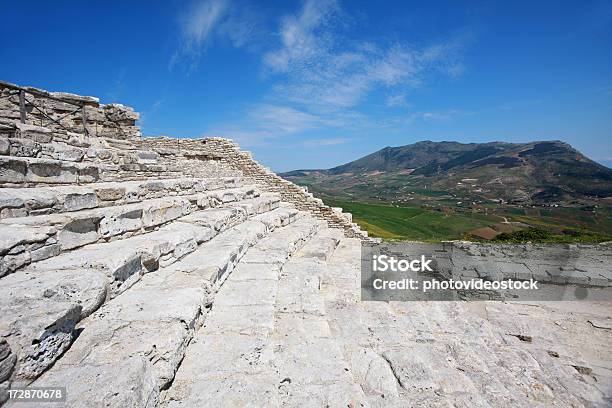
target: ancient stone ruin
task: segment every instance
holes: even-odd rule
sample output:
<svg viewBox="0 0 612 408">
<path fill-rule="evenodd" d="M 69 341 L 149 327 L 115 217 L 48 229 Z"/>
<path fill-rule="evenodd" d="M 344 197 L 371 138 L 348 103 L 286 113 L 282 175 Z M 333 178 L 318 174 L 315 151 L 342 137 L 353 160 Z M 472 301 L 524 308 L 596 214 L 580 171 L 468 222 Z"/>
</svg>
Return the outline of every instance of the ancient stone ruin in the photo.
<svg viewBox="0 0 612 408">
<path fill-rule="evenodd" d="M 367 235 L 343 213 L 261 166 L 229 139 L 142 138 L 137 124 L 138 114 L 123 105 L 101 105 L 97 99 L 0 83 L 0 397 L 5 405 L 9 386 L 66 387 L 66 402 L 49 405 L 72 407 L 281 407 L 489 407 L 604 407 L 612 403 L 612 323 L 609 302 L 517 303 L 489 302 L 364 302 L 360 300 L 361 246 Z M 504 252 L 456 243 L 462 254 L 446 271 L 472 274 L 467 258 L 503 257 Z M 609 246 L 588 249 L 608 256 L 580 277 L 589 285 L 610 286 Z M 544 256 L 539 264 L 555 269 L 555 261 Z M 40 403 L 19 403 L 13 405 L 40 407 Z"/>
</svg>

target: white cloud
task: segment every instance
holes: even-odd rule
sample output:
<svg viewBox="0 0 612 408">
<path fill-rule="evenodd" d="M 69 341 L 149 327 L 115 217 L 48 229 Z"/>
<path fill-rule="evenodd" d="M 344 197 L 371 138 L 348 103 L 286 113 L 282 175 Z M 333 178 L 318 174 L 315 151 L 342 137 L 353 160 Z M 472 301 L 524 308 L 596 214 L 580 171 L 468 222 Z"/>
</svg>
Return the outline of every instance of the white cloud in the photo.
<svg viewBox="0 0 612 408">
<path fill-rule="evenodd" d="M 435 72 L 450 76 L 456 76 L 462 74 L 463 66 L 458 59 L 460 42 L 456 41 L 417 49 L 401 43 L 378 45 L 368 42 L 351 43 L 342 38 L 339 31 L 345 19 L 337 2 L 329 0 L 306 0 L 299 12 L 282 18 L 279 35 L 280 47 L 264 55 L 264 64 L 268 71 L 281 76 L 281 82 L 274 88 L 276 97 L 280 100 L 299 104 L 310 111 L 325 112 L 352 108 L 364 101 L 373 91 L 382 87 L 405 91 L 422 83 L 427 76 Z"/>
<path fill-rule="evenodd" d="M 281 72 L 286 72 L 292 69 L 298 70 L 307 65 L 311 61 L 315 62 L 329 44 L 329 38 L 325 39 L 325 34 L 317 31 L 325 24 L 338 8 L 337 2 L 331 0 L 307 0 L 298 16 L 290 15 L 283 18 L 279 35 L 281 40 L 282 47 L 275 51 L 267 53 L 264 58 L 264 62 L 272 71 Z"/>
<path fill-rule="evenodd" d="M 222 18 L 227 9 L 228 5 L 227 0 L 200 0 L 192 3 L 180 18 L 180 28 L 181 32 L 179 48 L 174 54 L 170 62 L 170 70 L 180 61 L 185 59 L 189 61 L 191 65 L 190 69 L 194 69 L 197 65 L 200 56 L 207 44 L 207 41 L 214 31 L 215 27 Z"/>
<path fill-rule="evenodd" d="M 426 122 L 445 121 L 451 120 L 461 116 L 472 115 L 476 113 L 474 112 L 455 109 L 448 109 L 450 110 L 430 111 L 423 111 L 411 113 L 408 117 L 409 122 L 413 122 L 418 120 Z"/>
<path fill-rule="evenodd" d="M 311 139 L 305 141 L 301 144 L 307 147 L 314 147 L 329 146 L 342 144 L 346 143 L 350 141 L 350 139 L 346 138 L 330 138 L 326 139 Z"/>
<path fill-rule="evenodd" d="M 402 42 L 386 43 L 375 43 L 363 40 L 353 41 L 345 39 L 343 29 L 352 22 L 335 0 L 305 0 L 299 10 L 281 18 L 275 44 L 261 55 L 264 72 L 273 85 L 263 102 L 250 107 L 244 119 L 212 129 L 207 135 L 227 136 L 249 146 L 265 144 L 273 139 L 302 133 L 306 135 L 325 130 L 342 130 L 345 135 L 364 134 L 375 128 L 400 129 L 418 120 L 427 121 L 448 120 L 458 114 L 451 111 L 437 112 L 417 112 L 399 117 L 376 118 L 360 112 L 360 105 L 373 95 L 387 95 L 386 106 L 409 108 L 406 99 L 412 89 L 428 81 L 433 75 L 454 77 L 462 74 L 461 51 L 462 41 L 458 40 L 418 48 Z M 257 25 L 235 23 L 244 20 L 234 6 L 228 6 L 217 22 L 219 34 L 230 38 L 234 46 L 242 46 L 257 29 Z M 300 144 L 311 147 L 345 143 L 346 138 L 315 138 Z"/>
<path fill-rule="evenodd" d="M 249 115 L 254 122 L 263 124 L 274 133 L 278 132 L 281 134 L 291 134 L 311 129 L 321 124 L 321 119 L 314 115 L 285 106 L 265 105 L 261 105 L 252 110 Z"/>
<path fill-rule="evenodd" d="M 178 48 L 171 59 L 169 67 L 171 70 L 178 62 L 188 62 L 190 70 L 194 70 L 197 66 L 201 56 L 209 45 L 216 39 L 226 39 L 236 48 L 244 47 L 248 49 L 261 39 L 263 31 L 260 25 L 261 18 L 256 11 L 244 4 L 236 4 L 228 0 L 194 0 L 186 9 L 179 19 L 180 36 Z"/>
<path fill-rule="evenodd" d="M 387 106 L 392 107 L 408 107 L 411 105 L 407 102 L 405 94 L 394 94 L 387 97 L 386 102 Z"/>
<path fill-rule="evenodd" d="M 311 113 L 285 105 L 259 104 L 250 108 L 245 119 L 228 126 L 224 125 L 210 128 L 203 136 L 214 136 L 227 137 L 235 140 L 246 146 L 264 145 L 273 140 L 281 138 L 287 139 L 296 134 L 318 131 L 325 129 L 339 129 L 346 130 L 363 129 L 372 125 L 363 114 L 349 111 L 329 114 Z M 312 147 L 317 143 L 324 145 L 323 140 L 327 141 L 327 145 L 337 144 L 346 139 L 322 139 L 317 142 L 308 143 L 300 145 Z"/>
</svg>

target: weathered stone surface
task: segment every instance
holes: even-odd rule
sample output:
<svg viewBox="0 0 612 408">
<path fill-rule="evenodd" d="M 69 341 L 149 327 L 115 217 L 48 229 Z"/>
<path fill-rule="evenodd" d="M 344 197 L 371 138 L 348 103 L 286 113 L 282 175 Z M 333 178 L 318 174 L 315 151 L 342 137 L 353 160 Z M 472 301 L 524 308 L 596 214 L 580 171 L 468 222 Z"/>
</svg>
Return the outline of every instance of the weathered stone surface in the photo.
<svg viewBox="0 0 612 408">
<path fill-rule="evenodd" d="M 57 366 L 54 370 L 55 375 L 45 375 L 35 382 L 36 386 L 55 387 L 63 387 L 68 385 L 67 400 L 63 403 L 54 403 L 55 406 L 62 407 L 88 408 L 97 406 L 116 407 L 134 407 L 153 408 L 157 406 L 159 395 L 158 384 L 151 368 L 151 363 L 148 357 L 137 356 L 105 365 L 90 366 L 83 364 L 75 366 Z M 22 406 L 35 408 L 40 406 L 40 403 L 21 403 Z M 91 375 L 94 371 L 97 375 Z"/>
<path fill-rule="evenodd" d="M 50 128 L 28 124 L 17 123 L 15 124 L 17 131 L 16 136 L 21 138 L 35 140 L 41 143 L 49 143 L 52 139 L 52 132 Z"/>
<path fill-rule="evenodd" d="M 5 138 L 0 138 L 0 155 L 8 155 L 10 152 L 10 142 Z"/>
<path fill-rule="evenodd" d="M 270 211 L 278 207 L 280 200 L 279 195 L 275 194 L 263 194 L 262 196 L 255 198 L 240 201 L 237 206 L 241 208 L 249 215 L 258 214 Z"/>
<path fill-rule="evenodd" d="M 229 226 L 232 226 L 246 219 L 246 213 L 239 208 L 227 207 L 229 208 L 212 208 L 196 212 L 181 218 L 180 221 L 183 222 L 210 228 L 216 231 L 220 231 Z"/>
<path fill-rule="evenodd" d="M 189 201 L 183 198 L 178 198 L 174 199 L 169 199 L 162 202 L 161 205 L 153 204 L 145 204 L 142 210 L 142 224 L 144 228 L 155 226 L 173 220 L 189 213 Z"/>
<path fill-rule="evenodd" d="M 198 179 L 186 178 L 143 182 L 139 181 L 116 183 L 98 183 L 87 186 L 71 186 L 39 187 L 26 189 L 16 188 L 0 188 L 0 211 L 12 208 L 26 211 L 20 215 L 13 212 L 4 212 L 3 218 L 28 215 L 33 214 L 34 210 L 43 209 L 48 213 L 77 211 L 83 209 L 99 207 L 100 202 L 110 201 L 120 204 L 132 202 L 139 202 L 146 199 L 167 197 L 169 195 L 185 195 L 208 191 L 217 188 L 223 188 L 224 184 L 235 185 L 240 183 L 236 178 L 216 179 Z"/>
<path fill-rule="evenodd" d="M 69 147 L 59 148 L 57 146 L 51 156 L 51 157 L 57 160 L 67 161 L 72 162 L 78 162 L 82 161 L 85 153 L 83 149 L 76 147 Z"/>
<path fill-rule="evenodd" d="M 0 337 L 0 383 L 1 383 L 9 379 L 10 377 L 16 362 L 16 354 L 12 352 L 11 348 L 7 341 L 2 337 Z"/>
<path fill-rule="evenodd" d="M 12 138 L 9 139 L 10 143 L 10 152 L 9 152 L 11 156 L 26 157 L 38 157 L 41 153 L 41 145 L 33 140 L 29 139 Z"/>
<path fill-rule="evenodd" d="M 38 226 L 34 227 L 15 225 L 0 225 L 0 254 L 4 254 L 13 248 L 19 245 L 45 241 L 54 231 L 52 227 Z"/>
<path fill-rule="evenodd" d="M 279 401 L 277 388 L 280 380 L 271 367 L 273 351 L 268 337 L 274 328 L 274 303 L 280 267 L 274 263 L 241 263 L 231 273 L 227 281 L 216 295 L 212 310 L 201 330 L 196 333 L 171 387 L 165 396 L 169 406 L 175 407 L 200 405 L 207 406 L 223 405 L 232 403 L 261 406 L 277 406 Z M 256 244 L 247 252 L 245 259 L 254 250 L 260 250 L 260 246 L 274 237 L 285 242 L 285 248 L 297 249 L 300 241 L 312 234 L 313 229 L 304 222 L 280 229 Z"/>
<path fill-rule="evenodd" d="M 55 229 L 51 227 L 37 227 L 0 225 L 0 277 L 11 273 L 25 265 L 29 264 L 33 259 L 37 260 L 53 253 L 54 249 L 48 248 L 56 243 L 51 236 L 55 233 Z"/>
<path fill-rule="evenodd" d="M 19 160 L 9 157 L 0 157 L 0 183 L 21 183 L 25 182 L 27 170 L 27 163 L 21 160 Z"/>
<path fill-rule="evenodd" d="M 26 294 L 20 298 L 9 292 L 5 292 L 3 298 L 10 294 L 10 304 L 3 303 L 2 308 L 3 312 L 0 323 L 0 336 L 5 337 L 18 357 L 16 378 L 26 380 L 32 380 L 37 377 L 47 368 L 67 349 L 75 335 L 74 328 L 79 319 L 81 308 L 78 304 L 69 302 L 46 302 L 42 293 L 37 293 L 37 298 L 33 299 Z M 27 315 L 28 319 L 21 319 L 22 315 Z"/>
<path fill-rule="evenodd" d="M 253 218 L 262 222 L 268 226 L 268 228 L 272 229 L 287 225 L 295 221 L 298 215 L 299 211 L 293 208 L 280 207 L 276 209 L 256 216 Z"/>
<path fill-rule="evenodd" d="M 323 289 L 327 299 L 326 310 L 333 336 L 342 345 L 343 353 L 354 376 L 366 393 L 371 406 L 501 406 L 606 406 L 602 398 L 611 391 L 600 384 L 609 378 L 606 370 L 600 370 L 599 382 L 579 373 L 573 366 L 592 368 L 593 363 L 585 360 L 601 362 L 601 351 L 606 330 L 588 329 L 587 316 L 606 312 L 610 305 L 586 302 L 501 303 L 493 302 L 359 302 L 359 297 L 354 295 L 359 289 L 359 243 L 344 239 L 330 260 L 331 266 L 323 274 Z M 387 374 L 386 386 L 363 374 L 374 365 Z M 392 382 L 384 363 L 396 379 L 397 394 L 393 393 Z M 573 318 L 565 313 L 571 309 Z"/>
<path fill-rule="evenodd" d="M 69 384 L 76 382 L 90 384 L 95 383 L 97 378 L 106 378 L 109 383 L 117 385 L 115 401 L 129 401 L 128 396 L 120 395 L 131 390 L 120 388 L 130 373 L 116 372 L 116 379 L 108 379 L 107 372 L 111 366 L 116 366 L 124 361 L 139 361 L 134 359 L 146 359 L 147 364 L 134 380 L 138 384 L 151 377 L 157 385 L 156 392 L 166 387 L 174 377 L 175 372 L 183 358 L 186 347 L 196 330 L 201 326 L 206 309 L 214 292 L 216 275 L 201 275 L 191 266 L 197 264 L 200 271 L 212 268 L 231 270 L 241 255 L 241 240 L 236 238 L 242 236 L 248 242 L 254 224 L 246 222 L 221 234 L 208 244 L 204 244 L 200 249 L 174 265 L 146 275 L 129 291 L 112 300 L 81 323 L 83 331 L 62 360 L 35 382 L 35 385 L 62 382 Z M 225 252 L 226 258 L 217 252 L 217 260 L 211 264 L 204 255 L 213 247 Z M 106 386 L 100 391 L 93 390 L 84 399 L 91 402 L 98 401 Z M 218 258 L 225 259 L 227 265 L 219 267 Z M 83 365 L 90 368 L 86 373 L 82 369 Z M 217 241 L 223 244 L 215 246 L 210 246 Z"/>
<path fill-rule="evenodd" d="M 98 198 L 95 193 L 84 192 L 86 193 L 74 193 L 66 194 L 64 201 L 64 207 L 65 211 L 76 211 L 84 209 L 96 208 L 99 204 Z"/>
</svg>

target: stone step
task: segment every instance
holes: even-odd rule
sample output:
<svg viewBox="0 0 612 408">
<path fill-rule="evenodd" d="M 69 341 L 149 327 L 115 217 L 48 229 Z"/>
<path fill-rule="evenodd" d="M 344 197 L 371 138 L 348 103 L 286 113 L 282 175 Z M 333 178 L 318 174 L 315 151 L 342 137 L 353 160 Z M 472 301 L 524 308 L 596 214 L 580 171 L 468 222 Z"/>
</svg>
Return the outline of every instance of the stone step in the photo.
<svg viewBox="0 0 612 408">
<path fill-rule="evenodd" d="M 202 179 L 190 178 L 166 179 L 139 181 L 111 182 L 92 183 L 79 186 L 65 186 L 22 188 L 0 188 L 0 218 L 9 218 L 78 211 L 78 210 L 112 206 L 137 202 L 147 199 L 171 196 L 194 194 L 217 189 L 238 187 L 242 185 L 242 179 L 235 177 L 219 177 Z"/>
<path fill-rule="evenodd" d="M 367 400 L 361 388 L 355 380 L 347 362 L 344 358 L 341 348 L 333 337 L 327 321 L 324 294 L 321 290 L 322 278 L 328 266 L 327 261 L 341 238 L 338 230 L 327 229 L 314 238 L 283 266 L 279 280 L 278 295 L 275 307 L 275 331 L 272 337 L 273 364 L 279 380 L 277 392 L 280 406 L 287 407 L 328 407 L 367 406 Z"/>
<path fill-rule="evenodd" d="M 217 299 L 216 293 L 225 278 L 248 250 L 244 248 L 254 244 L 270 232 L 267 226 L 260 221 L 249 220 L 220 234 L 177 263 L 145 276 L 133 288 L 109 302 L 79 325 L 81 334 L 64 356 L 31 386 L 50 386 L 62 384 L 67 387 L 67 401 L 57 406 L 83 407 L 98 406 L 102 403 L 107 407 L 156 406 L 161 391 L 169 387 L 181 362 L 194 333 L 200 328 L 212 303 Z M 279 230 L 291 229 L 293 224 Z M 302 224 L 301 228 L 313 229 Z"/>
<path fill-rule="evenodd" d="M 20 378 L 36 378 L 70 343 L 75 334 L 74 325 L 97 309 L 107 300 L 115 297 L 126 290 L 148 273 L 171 264 L 197 249 L 198 245 L 211 239 L 220 233 L 238 224 L 253 235 L 265 231 L 266 227 L 261 221 L 249 221 L 243 208 L 211 208 L 184 217 L 153 232 L 128 238 L 124 240 L 92 245 L 37 263 L 4 278 L 0 287 L 0 307 L 10 312 L 0 316 L 0 336 L 7 338 L 20 357 Z M 217 236 L 214 245 L 226 245 L 228 237 Z M 238 241 L 234 236 L 233 244 L 248 245 L 249 241 Z M 214 252 L 209 256 L 217 257 Z M 38 357 L 44 355 L 44 360 Z"/>
<path fill-rule="evenodd" d="M 245 186 L 236 188 L 213 190 L 186 196 L 176 196 L 164 198 L 148 199 L 135 203 L 76 211 L 69 213 L 10 218 L 0 220 L 0 236 L 5 237 L 0 243 L 0 277 L 9 274 L 30 263 L 53 257 L 65 252 L 93 243 L 120 239 L 126 236 L 138 235 L 200 209 L 238 201 L 258 196 L 259 192 L 254 186 Z M 15 236 L 9 232 L 15 229 L 20 232 Z"/>
<path fill-rule="evenodd" d="M 94 137 L 80 133 L 29 124 L 16 123 L 5 128 L 3 133 L 9 136 L 1 139 L 5 141 L 6 147 L 1 153 L 6 155 L 28 157 L 39 157 L 44 156 L 53 158 L 65 157 L 67 151 L 71 153 L 65 158 L 75 160 L 106 160 L 117 161 L 117 153 L 137 153 L 137 160 L 150 160 L 157 157 L 151 155 L 150 151 L 138 151 L 134 144 L 128 140 L 120 140 L 98 136 Z"/>
<path fill-rule="evenodd" d="M 277 406 L 277 388 L 279 381 L 267 358 L 272 354 L 270 337 L 274 328 L 274 306 L 280 269 L 287 259 L 305 243 L 307 239 L 321 227 L 320 223 L 309 217 L 304 217 L 264 238 L 251 248 L 232 272 L 217 294 L 204 326 L 196 333 L 170 388 L 164 395 L 162 404 L 171 407 L 261 406 L 266 407 Z"/>
<path fill-rule="evenodd" d="M 8 156 L 0 156 L 0 186 L 20 185 L 53 184 L 79 184 L 96 182 L 101 179 L 101 173 L 114 167 L 108 165 L 102 165 L 90 163 L 75 163 L 58 160 Z"/>
<path fill-rule="evenodd" d="M 280 195 L 276 193 L 265 193 L 258 197 L 251 199 L 241 201 L 238 205 L 245 210 L 246 213 L 250 215 L 270 211 L 278 207 L 280 203 Z"/>
<path fill-rule="evenodd" d="M 397 318 L 388 304 L 384 302 L 360 302 L 360 293 L 361 241 L 356 238 L 343 238 L 332 256 L 322 277 L 321 287 L 325 298 L 326 317 L 333 337 L 340 347 L 348 368 L 366 396 L 368 405 L 372 407 L 401 407 L 406 406 L 400 396 L 401 387 L 392 370 L 390 364 L 376 346 L 381 342 L 385 342 L 391 347 L 396 344 L 400 348 L 402 339 L 398 334 L 409 330 L 420 334 L 421 325 L 413 324 L 404 328 L 397 323 Z"/>
<path fill-rule="evenodd" d="M 293 222 L 298 218 L 301 213 L 296 209 L 291 207 L 287 207 L 279 206 L 279 207 L 271 211 L 256 216 L 253 218 L 262 222 L 268 226 L 268 228 L 272 229 L 287 225 Z"/>
<path fill-rule="evenodd" d="M 53 159 L 10 156 L 0 156 L 0 186 L 5 187 L 34 186 L 51 184 L 56 185 L 84 184 L 102 181 L 119 181 L 138 180 L 150 178 L 177 178 L 184 175 L 179 168 L 171 169 L 166 164 L 138 163 L 121 164 L 90 162 L 77 162 Z"/>
</svg>

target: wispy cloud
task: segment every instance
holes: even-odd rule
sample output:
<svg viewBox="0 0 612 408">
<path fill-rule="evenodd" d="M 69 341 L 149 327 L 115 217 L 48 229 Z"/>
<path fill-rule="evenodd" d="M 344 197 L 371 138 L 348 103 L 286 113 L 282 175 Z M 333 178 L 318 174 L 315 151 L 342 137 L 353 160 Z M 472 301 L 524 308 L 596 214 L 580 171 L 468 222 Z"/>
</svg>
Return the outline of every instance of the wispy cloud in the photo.
<svg viewBox="0 0 612 408">
<path fill-rule="evenodd" d="M 184 14 L 180 16 L 180 24 L 181 34 L 179 47 L 171 59 L 169 68 L 172 69 L 180 60 L 187 60 L 190 65 L 190 69 L 194 69 L 197 65 L 201 54 L 204 50 L 208 40 L 212 34 L 216 26 L 223 16 L 227 9 L 228 5 L 227 0 L 201 0 L 193 2 L 186 10 Z"/>
<path fill-rule="evenodd" d="M 328 130 L 342 131 L 347 137 L 337 138 L 332 131 L 329 138 L 315 138 L 301 144 L 310 147 L 331 145 L 345 142 L 352 135 L 362 134 L 376 127 L 403 127 L 418 120 L 426 121 L 447 120 L 458 114 L 454 112 L 427 112 L 405 113 L 396 120 L 373 119 L 360 108 L 374 95 L 387 94 L 386 106 L 405 109 L 410 107 L 407 98 L 411 91 L 425 83 L 433 76 L 457 77 L 463 73 L 464 67 L 461 61 L 463 42 L 460 38 L 419 48 L 405 42 L 376 43 L 365 40 L 353 41 L 345 39 L 346 30 L 354 23 L 336 0 L 305 0 L 296 12 L 280 17 L 276 39 L 261 56 L 264 78 L 273 84 L 260 103 L 250 106 L 244 119 L 229 125 L 214 127 L 205 134 L 230 137 L 250 146 L 269 143 L 273 139 L 304 133 L 305 135 Z M 208 33 L 217 32 L 230 38 L 234 46 L 242 46 L 244 38 L 249 38 L 253 26 L 231 23 L 241 19 L 233 6 L 224 5 L 215 20 L 219 29 L 201 30 Z M 205 40 L 192 41 L 201 46 Z M 207 6 L 208 14 L 212 14 L 212 6 Z M 208 4 L 213 0 L 204 0 Z"/>
<path fill-rule="evenodd" d="M 309 132 L 317 132 L 323 130 L 348 130 L 363 129 L 369 125 L 369 121 L 365 115 L 355 112 L 341 112 L 332 114 L 310 113 L 290 106 L 269 104 L 259 104 L 251 107 L 245 119 L 229 126 L 225 125 L 213 127 L 202 136 L 218 136 L 231 138 L 247 146 L 265 145 L 274 140 L 282 139 L 286 142 L 293 135 Z M 320 138 L 315 142 L 306 145 L 312 147 L 317 142 L 319 146 L 337 144 L 341 139 L 335 138 Z"/>
<path fill-rule="evenodd" d="M 193 0 L 179 19 L 179 27 L 180 31 L 178 47 L 170 60 L 169 69 L 173 69 L 178 63 L 186 63 L 190 72 L 197 69 L 200 58 L 212 42 L 216 39 L 226 39 L 236 48 L 244 47 L 248 49 L 264 34 L 260 24 L 261 19 L 255 10 L 243 4 L 237 4 L 229 0 Z"/>
<path fill-rule="evenodd" d="M 280 47 L 264 55 L 264 65 L 271 73 L 282 75 L 281 83 L 275 87 L 276 96 L 280 99 L 300 104 L 310 110 L 321 111 L 352 108 L 365 100 L 371 92 L 381 87 L 408 89 L 422 83 L 426 76 L 435 72 L 450 76 L 460 75 L 464 69 L 459 57 L 460 41 L 454 41 L 418 49 L 402 43 L 379 45 L 367 42 L 355 43 L 345 43 L 338 31 L 344 21 L 342 12 L 338 3 L 332 0 L 307 0 L 297 14 L 286 16 L 282 19 L 279 33 Z"/>
<path fill-rule="evenodd" d="M 288 15 L 283 18 L 279 35 L 281 40 L 281 48 L 266 54 L 264 60 L 266 64 L 272 71 L 281 72 L 286 72 L 303 68 L 310 62 L 316 63 L 322 53 L 331 45 L 332 39 L 328 33 L 318 31 L 325 25 L 338 9 L 338 4 L 333 0 L 322 0 L 310 1 L 305 2 L 301 12 L 297 15 Z"/>
<path fill-rule="evenodd" d="M 351 140 L 347 138 L 329 138 L 327 139 L 313 139 L 307 140 L 302 143 L 303 146 L 310 147 L 332 146 L 346 143 Z"/>
<path fill-rule="evenodd" d="M 388 96 L 386 100 L 386 105 L 389 107 L 401 107 L 405 108 L 410 106 L 406 99 L 406 95 L 404 94 L 394 94 L 389 96 Z"/>
<path fill-rule="evenodd" d="M 272 132 L 282 134 L 291 134 L 311 129 L 321 124 L 321 119 L 316 116 L 287 106 L 261 105 L 250 112 L 250 118 L 255 122 L 262 124 Z"/>
<path fill-rule="evenodd" d="M 461 110 L 453 109 L 448 110 L 436 111 L 427 111 L 415 112 L 409 115 L 409 120 L 413 121 L 420 120 L 426 122 L 443 121 L 447 121 L 455 118 L 459 116 L 463 116 L 473 114 L 473 112 L 469 112 Z"/>
</svg>

